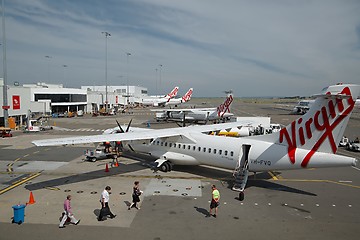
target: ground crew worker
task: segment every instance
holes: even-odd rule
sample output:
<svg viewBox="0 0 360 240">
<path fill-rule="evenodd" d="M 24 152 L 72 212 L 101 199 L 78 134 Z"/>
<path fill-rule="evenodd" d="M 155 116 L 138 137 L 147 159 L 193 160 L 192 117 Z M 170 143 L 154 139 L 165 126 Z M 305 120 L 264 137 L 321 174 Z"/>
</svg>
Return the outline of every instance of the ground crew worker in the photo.
<svg viewBox="0 0 360 240">
<path fill-rule="evenodd" d="M 212 199 L 210 205 L 210 209 L 209 213 L 210 217 L 211 215 L 216 218 L 217 216 L 218 211 L 218 207 L 220 203 L 219 201 L 220 199 L 220 192 L 217 190 L 215 185 L 213 185 L 211 186 L 212 190 Z M 212 209 L 214 209 L 215 207 L 215 213 L 216 214 L 212 215 Z"/>
<path fill-rule="evenodd" d="M 105 151 L 105 153 L 110 153 L 111 151 L 111 146 L 110 141 L 109 143 L 108 141 L 104 143 Z"/>
<path fill-rule="evenodd" d="M 122 149 L 120 148 L 122 148 L 121 145 L 121 141 L 116 141 L 115 144 L 115 150 L 119 157 L 120 155 L 120 153 Z"/>
</svg>

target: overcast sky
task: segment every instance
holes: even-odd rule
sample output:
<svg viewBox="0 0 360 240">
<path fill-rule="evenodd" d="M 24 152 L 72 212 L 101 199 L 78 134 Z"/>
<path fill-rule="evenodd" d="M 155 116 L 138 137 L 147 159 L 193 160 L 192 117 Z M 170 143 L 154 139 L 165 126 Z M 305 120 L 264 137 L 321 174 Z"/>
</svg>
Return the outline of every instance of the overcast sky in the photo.
<svg viewBox="0 0 360 240">
<path fill-rule="evenodd" d="M 83 85 L 105 85 L 105 49 L 106 44 L 105 31 L 111 34 L 107 40 L 108 85 L 126 85 L 127 81 L 132 85 L 138 85 L 148 88 L 150 94 L 167 92 L 177 84 L 180 88 L 179 95 L 186 92 L 189 87 L 194 87 L 194 97 L 216 97 L 225 95 L 222 91 L 232 89 L 236 97 L 263 96 L 279 96 L 310 95 L 318 92 L 324 87 L 338 82 L 355 83 L 360 84 L 360 0 L 303 0 L 255 0 L 251 1 L 231 0 L 58 0 L 5 0 L 7 61 L 8 84 L 41 82 L 64 83 L 65 87 L 79 87 Z M 1 75 L 4 70 L 1 63 Z"/>
</svg>

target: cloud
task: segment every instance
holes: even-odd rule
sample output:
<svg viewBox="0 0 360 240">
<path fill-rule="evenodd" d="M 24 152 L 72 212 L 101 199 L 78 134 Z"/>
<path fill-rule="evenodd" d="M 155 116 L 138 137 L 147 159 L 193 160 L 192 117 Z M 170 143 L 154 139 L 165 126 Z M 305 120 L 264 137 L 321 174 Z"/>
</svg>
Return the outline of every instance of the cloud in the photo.
<svg viewBox="0 0 360 240">
<path fill-rule="evenodd" d="M 107 39 L 108 59 L 108 83 L 114 85 L 118 85 L 127 81 L 134 85 L 140 85 L 148 88 L 150 93 L 167 91 L 176 85 L 180 85 L 180 91 L 185 91 L 190 87 L 194 87 L 194 96 L 221 96 L 223 90 L 233 89 L 236 96 L 258 96 L 309 95 L 326 86 L 340 81 L 359 83 L 360 43 L 360 3 L 356 1 L 325 0 L 315 1 L 195 1 L 186 0 L 178 1 L 155 0 L 117 1 L 113 0 L 99 1 L 51 1 L 35 0 L 25 1 L 6 1 L 6 19 L 8 70 L 8 82 L 26 83 L 39 81 L 64 82 L 67 87 L 78 87 L 82 85 L 105 84 L 105 36 L 100 32 L 107 31 L 112 35 Z M 160 87 L 159 64 L 162 64 L 162 84 Z M 125 52 L 130 52 L 131 56 L 127 58 Z M 46 55 L 53 57 L 47 60 Z"/>
</svg>

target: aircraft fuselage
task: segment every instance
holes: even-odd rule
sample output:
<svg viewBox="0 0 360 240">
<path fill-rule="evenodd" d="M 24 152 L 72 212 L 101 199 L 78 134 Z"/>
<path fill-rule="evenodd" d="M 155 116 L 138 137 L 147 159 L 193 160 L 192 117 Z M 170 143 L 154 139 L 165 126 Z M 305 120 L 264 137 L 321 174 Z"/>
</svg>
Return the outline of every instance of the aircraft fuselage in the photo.
<svg viewBox="0 0 360 240">
<path fill-rule="evenodd" d="M 242 145 L 250 145 L 249 158 L 249 170 L 254 172 L 261 171 L 292 169 L 302 169 L 301 162 L 310 151 L 300 148 L 296 149 L 295 162 L 293 163 L 289 160 L 288 147 L 284 145 L 257 140 L 257 137 L 253 137 L 235 138 L 219 136 L 211 136 L 199 133 L 190 133 L 183 138 L 168 138 L 156 139 L 152 141 L 131 141 L 126 143 L 131 144 L 131 148 L 137 152 L 148 154 L 157 158 L 167 160 L 176 165 L 209 165 L 232 170 L 236 168 L 238 161 L 244 156 Z M 306 167 L 324 167 L 347 166 L 354 165 L 356 160 L 352 158 L 329 153 L 315 152 Z M 194 140 L 193 142 L 188 139 Z"/>
</svg>

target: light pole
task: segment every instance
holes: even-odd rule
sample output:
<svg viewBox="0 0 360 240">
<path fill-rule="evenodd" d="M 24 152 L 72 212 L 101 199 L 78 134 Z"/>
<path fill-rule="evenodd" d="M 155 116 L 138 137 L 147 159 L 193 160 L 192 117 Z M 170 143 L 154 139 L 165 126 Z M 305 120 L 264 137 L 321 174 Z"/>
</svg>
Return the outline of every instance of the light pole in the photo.
<svg viewBox="0 0 360 240">
<path fill-rule="evenodd" d="M 3 80 L 3 107 L 4 123 L 4 127 L 8 127 L 8 121 L 7 123 L 8 115 L 8 108 L 7 89 L 7 72 L 6 53 L 6 40 L 5 21 L 5 15 L 4 0 L 2 0 L 2 25 L 3 45 L 3 75 L 4 73 Z"/>
<path fill-rule="evenodd" d="M 107 40 L 110 35 L 111 37 L 111 34 L 107 32 L 102 32 L 102 34 L 105 34 L 105 85 L 106 83 L 105 92 L 105 96 L 106 94 L 105 101 L 105 112 L 107 112 L 108 96 L 108 92 L 107 88 L 108 90 L 107 75 Z"/>
<path fill-rule="evenodd" d="M 131 56 L 131 53 L 127 52 L 126 51 L 127 61 L 127 103 L 129 106 L 129 56 Z"/>
<path fill-rule="evenodd" d="M 47 55 L 47 56 L 44 57 L 48 59 L 48 65 L 47 63 L 48 67 L 47 65 L 48 75 L 48 79 L 47 80 L 49 84 L 50 82 L 50 60 L 52 57 Z"/>
</svg>

